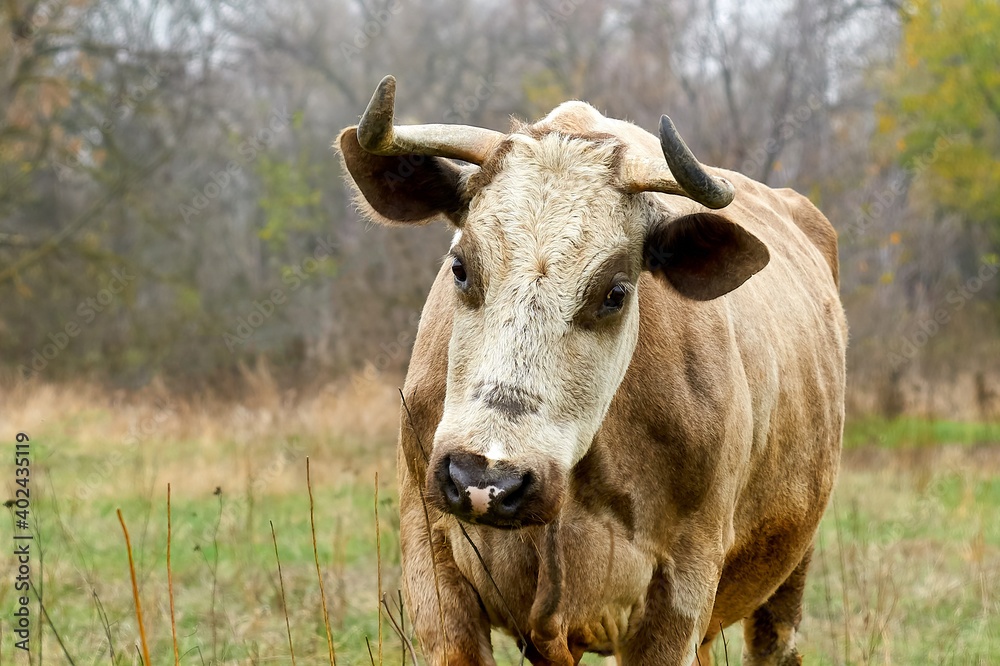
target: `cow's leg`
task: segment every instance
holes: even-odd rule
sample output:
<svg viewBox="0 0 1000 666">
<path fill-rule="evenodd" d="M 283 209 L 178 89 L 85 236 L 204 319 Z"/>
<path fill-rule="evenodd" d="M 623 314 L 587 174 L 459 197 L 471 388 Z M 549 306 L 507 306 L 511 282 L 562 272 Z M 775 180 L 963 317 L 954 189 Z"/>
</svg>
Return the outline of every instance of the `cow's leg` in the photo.
<svg viewBox="0 0 1000 666">
<path fill-rule="evenodd" d="M 699 557 L 697 552 L 691 551 L 687 559 L 658 567 L 648 588 L 644 615 L 637 631 L 623 648 L 623 663 L 627 665 L 690 666 L 697 663 L 697 649 L 701 644 L 705 629 L 710 617 L 718 584 L 722 557 Z"/>
<path fill-rule="evenodd" d="M 421 499 L 420 490 L 409 471 L 400 449 L 398 472 L 400 495 L 400 531 L 403 577 L 403 588 L 410 617 L 428 663 L 437 666 L 495 665 L 490 638 L 490 624 L 476 592 L 457 568 L 445 530 L 432 527 L 439 516 L 430 506 L 426 506 L 434 537 L 428 538 L 424 504 Z M 438 599 L 439 592 L 444 613 L 439 610 Z"/>
<path fill-rule="evenodd" d="M 801 606 L 807 573 L 813 550 L 811 544 L 802 559 L 790 575 L 767 601 L 744 620 L 744 636 L 743 665 L 748 666 L 797 666 L 803 662 L 795 647 L 795 634 L 801 620 Z"/>
</svg>

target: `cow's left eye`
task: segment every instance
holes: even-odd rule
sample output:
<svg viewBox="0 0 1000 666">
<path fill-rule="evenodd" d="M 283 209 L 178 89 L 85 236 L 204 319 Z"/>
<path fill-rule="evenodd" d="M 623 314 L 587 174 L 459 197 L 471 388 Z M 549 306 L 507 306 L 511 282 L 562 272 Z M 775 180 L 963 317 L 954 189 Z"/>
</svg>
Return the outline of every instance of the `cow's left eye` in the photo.
<svg viewBox="0 0 1000 666">
<path fill-rule="evenodd" d="M 603 307 L 607 310 L 617 311 L 622 308 L 628 292 L 624 284 L 616 284 L 608 291 L 603 302 Z"/>
<path fill-rule="evenodd" d="M 467 287 L 468 276 L 464 265 L 460 258 L 454 256 L 451 268 L 457 285 L 463 289 Z"/>
</svg>

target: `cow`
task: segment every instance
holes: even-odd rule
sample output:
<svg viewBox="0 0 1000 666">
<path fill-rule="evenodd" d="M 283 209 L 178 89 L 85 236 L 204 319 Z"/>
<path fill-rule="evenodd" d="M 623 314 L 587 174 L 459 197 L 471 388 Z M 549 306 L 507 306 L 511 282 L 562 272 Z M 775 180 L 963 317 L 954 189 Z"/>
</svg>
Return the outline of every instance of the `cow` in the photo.
<svg viewBox="0 0 1000 666">
<path fill-rule="evenodd" d="M 533 664 L 576 664 L 585 652 L 613 655 L 623 664 L 708 665 L 712 642 L 725 627 L 743 621 L 744 665 L 800 664 L 795 638 L 815 535 L 836 479 L 843 431 L 847 326 L 839 296 L 837 234 L 811 201 L 789 189 L 772 189 L 738 173 L 705 166 L 694 157 L 667 116 L 661 118 L 658 138 L 629 122 L 607 118 L 585 102 L 565 102 L 535 124 L 515 122 L 509 134 L 465 125 L 394 125 L 395 78 L 384 78 L 357 126 L 344 129 L 335 142 L 364 217 L 387 225 L 420 225 L 444 217 L 455 235 L 423 308 L 402 395 L 398 463 L 403 589 L 422 649 L 432 664 L 494 664 L 490 631 L 494 626 L 513 636 Z"/>
</svg>

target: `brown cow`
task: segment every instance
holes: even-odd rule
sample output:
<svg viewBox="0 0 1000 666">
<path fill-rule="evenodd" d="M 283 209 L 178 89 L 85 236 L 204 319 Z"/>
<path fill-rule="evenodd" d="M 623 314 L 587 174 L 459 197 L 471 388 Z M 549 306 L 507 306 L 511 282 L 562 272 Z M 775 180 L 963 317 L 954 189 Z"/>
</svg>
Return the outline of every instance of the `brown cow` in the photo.
<svg viewBox="0 0 1000 666">
<path fill-rule="evenodd" d="M 342 131 L 337 144 L 368 218 L 386 224 L 422 224 L 443 214 L 458 231 L 425 304 L 407 377 L 398 456 L 404 589 L 422 647 L 432 664 L 492 664 L 491 625 L 515 636 L 533 663 L 574 664 L 588 651 L 619 657 L 625 664 L 708 664 L 710 644 L 722 628 L 743 620 L 745 664 L 800 664 L 794 641 L 815 531 L 826 506 L 838 468 L 844 409 L 846 324 L 839 298 L 836 232 L 810 201 L 790 190 L 773 190 L 736 173 L 708 168 L 697 162 L 664 115 L 659 140 L 628 122 L 608 119 L 583 102 L 567 102 L 535 125 L 515 127 L 509 135 L 461 125 L 392 126 L 395 80 L 385 77 L 359 126 Z"/>
</svg>

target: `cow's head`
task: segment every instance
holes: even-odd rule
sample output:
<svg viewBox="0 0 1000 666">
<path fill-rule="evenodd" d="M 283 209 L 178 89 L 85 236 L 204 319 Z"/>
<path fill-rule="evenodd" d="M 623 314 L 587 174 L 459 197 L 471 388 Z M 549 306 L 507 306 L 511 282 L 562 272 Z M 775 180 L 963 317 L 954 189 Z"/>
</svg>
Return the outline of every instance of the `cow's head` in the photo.
<svg viewBox="0 0 1000 666">
<path fill-rule="evenodd" d="M 548 522 L 557 515 L 570 469 L 586 454 L 629 365 L 639 335 L 637 284 L 641 271 L 652 270 L 685 296 L 697 300 L 713 299 L 735 289 L 768 262 L 767 247 L 739 225 L 708 211 L 676 218 L 643 192 L 654 191 L 685 196 L 716 210 L 730 204 L 734 191 L 729 181 L 709 175 L 684 144 L 665 115 L 659 133 L 667 162 L 656 164 L 629 156 L 623 142 L 609 135 L 565 135 L 526 127 L 507 135 L 479 128 L 453 125 L 393 126 L 394 78 L 383 79 L 359 125 L 342 131 L 337 143 L 369 218 L 385 224 L 422 224 L 443 214 L 457 229 L 447 258 L 454 285 L 453 315 L 444 413 L 435 435 L 427 475 L 427 494 L 442 508 L 465 519 L 507 528 Z"/>
</svg>

